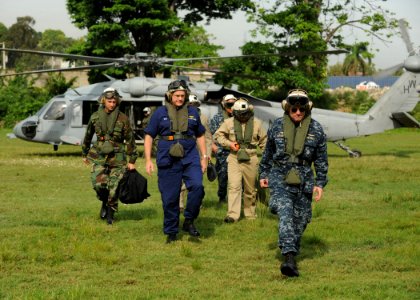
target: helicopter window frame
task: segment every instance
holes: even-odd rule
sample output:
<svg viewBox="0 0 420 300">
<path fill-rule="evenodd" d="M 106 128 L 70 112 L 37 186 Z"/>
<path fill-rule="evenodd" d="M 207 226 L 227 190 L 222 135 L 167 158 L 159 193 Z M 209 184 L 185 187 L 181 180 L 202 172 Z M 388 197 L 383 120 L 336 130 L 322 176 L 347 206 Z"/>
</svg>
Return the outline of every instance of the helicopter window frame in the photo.
<svg viewBox="0 0 420 300">
<path fill-rule="evenodd" d="M 53 101 L 51 105 L 47 110 L 43 117 L 44 120 L 56 121 L 65 119 L 65 112 L 67 108 L 67 104 L 66 101 L 62 100 L 57 100 L 59 101 Z"/>
</svg>

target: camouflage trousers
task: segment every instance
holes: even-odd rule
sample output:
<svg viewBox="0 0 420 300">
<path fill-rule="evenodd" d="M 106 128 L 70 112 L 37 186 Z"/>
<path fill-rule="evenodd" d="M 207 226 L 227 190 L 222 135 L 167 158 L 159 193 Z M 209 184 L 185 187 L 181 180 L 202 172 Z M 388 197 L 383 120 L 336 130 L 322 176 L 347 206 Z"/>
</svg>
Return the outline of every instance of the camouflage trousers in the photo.
<svg viewBox="0 0 420 300">
<path fill-rule="evenodd" d="M 304 193 L 300 192 L 294 193 L 280 187 L 275 187 L 270 190 L 271 196 L 269 206 L 272 212 L 278 215 L 279 219 L 279 223 L 278 227 L 279 231 L 279 238 L 278 243 L 283 255 L 290 252 L 299 253 L 300 249 L 300 244 L 303 233 L 310 222 L 312 217 L 312 207 L 311 209 L 312 194 Z"/>
<path fill-rule="evenodd" d="M 91 179 L 93 187 L 97 194 L 97 198 L 101 201 L 107 201 L 107 205 L 113 209 L 113 210 L 117 210 L 118 206 L 118 197 L 116 194 L 119 182 L 122 178 L 126 168 L 124 165 L 112 166 L 107 166 L 100 164 L 92 164 Z"/>
<path fill-rule="evenodd" d="M 217 192 L 219 199 L 225 200 L 227 196 L 228 177 L 227 164 L 226 159 L 227 161 L 227 156 L 217 155 L 216 158 L 216 162 L 215 166 L 217 174 L 218 184 L 218 192 Z"/>
</svg>

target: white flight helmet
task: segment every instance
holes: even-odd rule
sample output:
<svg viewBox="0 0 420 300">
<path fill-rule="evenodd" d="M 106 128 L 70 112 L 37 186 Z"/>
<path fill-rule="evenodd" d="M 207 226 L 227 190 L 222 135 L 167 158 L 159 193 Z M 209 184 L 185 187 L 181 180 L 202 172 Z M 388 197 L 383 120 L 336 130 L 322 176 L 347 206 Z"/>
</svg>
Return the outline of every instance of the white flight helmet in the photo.
<svg viewBox="0 0 420 300">
<path fill-rule="evenodd" d="M 199 107 L 201 104 L 201 102 L 196 95 L 192 94 L 190 95 L 189 96 L 189 105 L 196 106 L 194 107 Z"/>
</svg>

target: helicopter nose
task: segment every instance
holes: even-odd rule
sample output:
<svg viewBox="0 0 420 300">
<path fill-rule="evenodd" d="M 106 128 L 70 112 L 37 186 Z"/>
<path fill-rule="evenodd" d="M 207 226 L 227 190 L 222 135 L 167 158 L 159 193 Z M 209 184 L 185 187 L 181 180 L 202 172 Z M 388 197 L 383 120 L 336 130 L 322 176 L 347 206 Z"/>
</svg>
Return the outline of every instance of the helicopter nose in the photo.
<svg viewBox="0 0 420 300">
<path fill-rule="evenodd" d="M 36 136 L 37 122 L 35 121 L 24 121 L 20 122 L 15 126 L 13 131 L 16 136 L 23 139 L 32 139 Z"/>
</svg>

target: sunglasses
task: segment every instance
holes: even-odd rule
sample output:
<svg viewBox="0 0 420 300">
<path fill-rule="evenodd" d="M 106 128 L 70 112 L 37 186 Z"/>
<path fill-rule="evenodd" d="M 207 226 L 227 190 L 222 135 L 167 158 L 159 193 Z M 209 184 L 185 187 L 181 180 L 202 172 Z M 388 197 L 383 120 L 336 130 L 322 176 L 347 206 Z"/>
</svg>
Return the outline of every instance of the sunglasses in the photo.
<svg viewBox="0 0 420 300">
<path fill-rule="evenodd" d="M 302 113 L 306 112 L 306 110 L 304 108 L 300 107 L 292 107 L 291 110 L 292 113 L 296 113 L 298 110 Z"/>
<path fill-rule="evenodd" d="M 234 102 L 226 102 L 224 106 L 227 108 L 232 108 L 234 104 Z"/>
<path fill-rule="evenodd" d="M 301 106 L 306 106 L 304 105 L 308 104 L 308 98 L 304 97 L 288 97 L 287 99 L 288 103 L 292 106 L 294 106 L 298 104 Z"/>
</svg>

